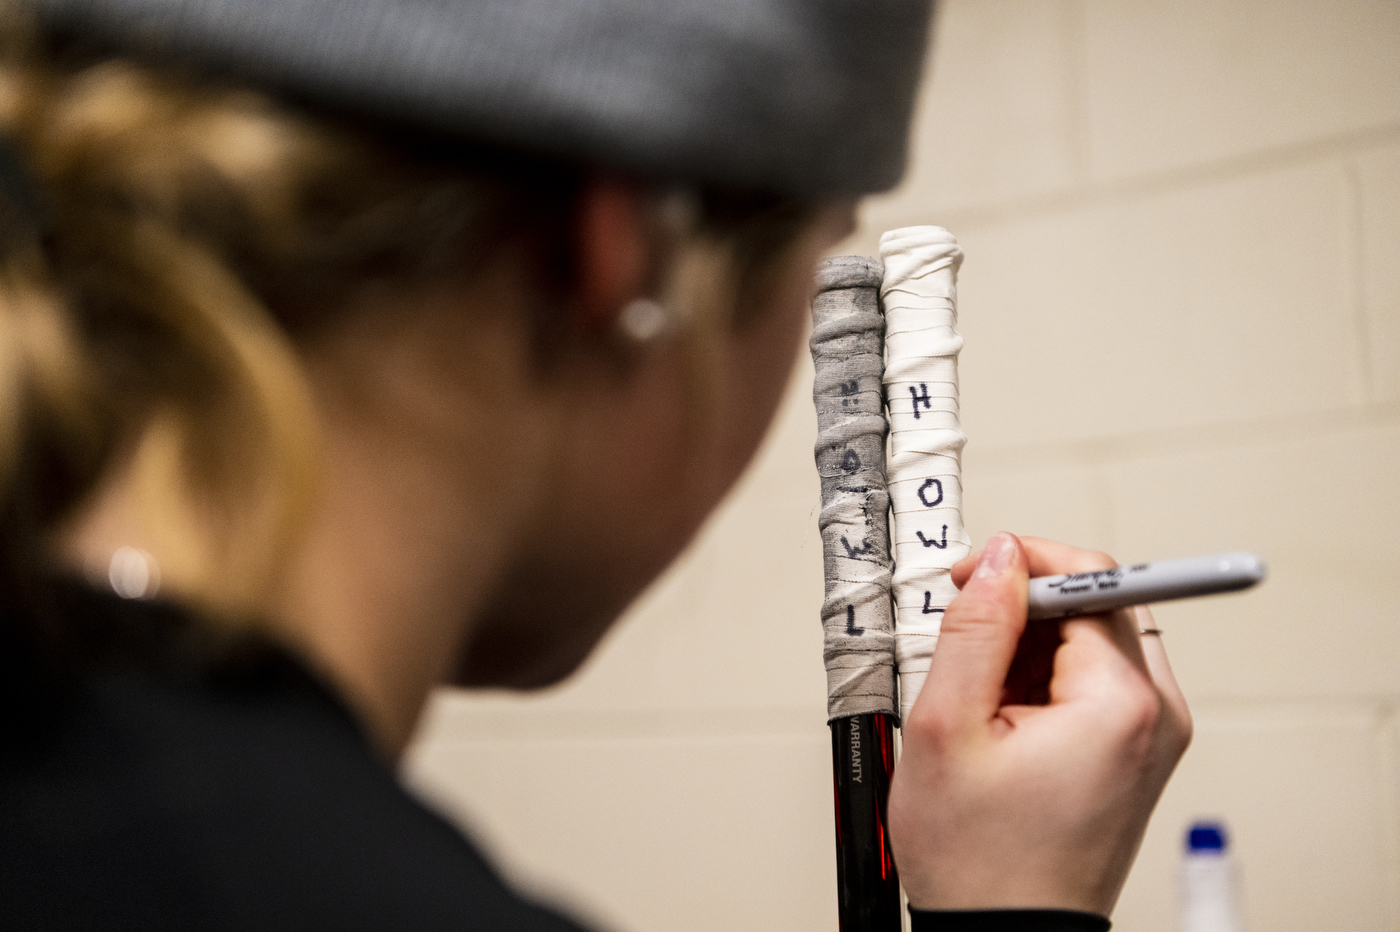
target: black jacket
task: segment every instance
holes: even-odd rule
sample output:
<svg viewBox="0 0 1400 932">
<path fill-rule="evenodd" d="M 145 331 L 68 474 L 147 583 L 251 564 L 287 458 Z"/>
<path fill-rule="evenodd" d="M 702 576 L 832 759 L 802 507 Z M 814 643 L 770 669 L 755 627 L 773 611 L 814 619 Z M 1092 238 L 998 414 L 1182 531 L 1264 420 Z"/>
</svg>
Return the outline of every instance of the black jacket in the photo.
<svg viewBox="0 0 1400 932">
<path fill-rule="evenodd" d="M 72 662 L 48 663 L 11 648 L 0 673 L 30 685 L 23 695 L 9 689 L 0 727 L 0 929 L 75 931 L 245 930 L 255 932 L 490 930 L 494 932 L 580 932 L 580 926 L 511 892 L 461 833 L 405 792 L 341 701 L 290 653 L 263 639 L 218 637 L 170 605 L 124 601 L 72 585 L 57 587 L 48 623 L 88 646 Z M 1105 920 L 1078 914 L 916 913 L 914 929 L 980 932 L 1099 932 Z M 5 620 L 10 633 L 34 620 L 17 617 L 12 605 Z"/>
</svg>

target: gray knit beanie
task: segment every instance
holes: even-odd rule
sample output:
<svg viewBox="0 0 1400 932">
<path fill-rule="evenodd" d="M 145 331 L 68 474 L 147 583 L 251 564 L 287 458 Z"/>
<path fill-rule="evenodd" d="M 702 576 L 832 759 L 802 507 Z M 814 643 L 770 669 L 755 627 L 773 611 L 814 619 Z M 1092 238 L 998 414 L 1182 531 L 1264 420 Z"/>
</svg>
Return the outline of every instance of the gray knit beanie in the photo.
<svg viewBox="0 0 1400 932">
<path fill-rule="evenodd" d="M 865 193 L 891 187 L 903 172 L 912 101 L 927 40 L 931 0 L 31 0 L 44 27 L 120 54 L 161 56 L 322 105 L 403 122 L 429 131 L 565 157 L 658 177 L 805 196 Z"/>
</svg>

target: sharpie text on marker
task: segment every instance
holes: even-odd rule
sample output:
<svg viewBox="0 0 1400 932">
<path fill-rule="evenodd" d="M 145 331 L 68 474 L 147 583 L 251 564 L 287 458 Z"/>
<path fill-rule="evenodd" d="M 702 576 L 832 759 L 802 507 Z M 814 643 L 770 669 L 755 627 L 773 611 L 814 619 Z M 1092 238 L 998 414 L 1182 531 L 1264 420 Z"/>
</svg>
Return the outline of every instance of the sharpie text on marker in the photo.
<svg viewBox="0 0 1400 932">
<path fill-rule="evenodd" d="M 1261 582 L 1266 576 L 1266 566 L 1257 556 L 1245 553 L 1225 553 L 1175 560 L 1120 566 L 1096 572 L 1030 579 L 1028 619 L 1043 620 L 1110 611 L 1136 605 L 1242 590 Z"/>
</svg>

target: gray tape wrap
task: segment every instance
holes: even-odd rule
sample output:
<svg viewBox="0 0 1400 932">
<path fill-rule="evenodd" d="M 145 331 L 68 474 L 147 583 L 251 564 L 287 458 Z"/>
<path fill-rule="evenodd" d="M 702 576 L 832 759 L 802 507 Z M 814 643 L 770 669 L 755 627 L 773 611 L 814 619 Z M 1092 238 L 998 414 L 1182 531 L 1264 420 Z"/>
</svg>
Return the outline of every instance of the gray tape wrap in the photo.
<svg viewBox="0 0 1400 932">
<path fill-rule="evenodd" d="M 879 261 L 864 257 L 841 257 L 825 260 L 818 274 L 811 345 L 815 367 L 814 400 L 818 421 L 816 463 L 821 481 L 822 507 L 819 523 L 825 562 L 825 599 L 822 611 L 829 719 L 876 712 L 894 713 L 894 625 L 890 598 L 891 564 L 888 524 L 889 498 L 884 470 L 886 432 L 883 399 L 884 320 L 880 312 L 878 295 L 883 271 Z"/>
</svg>

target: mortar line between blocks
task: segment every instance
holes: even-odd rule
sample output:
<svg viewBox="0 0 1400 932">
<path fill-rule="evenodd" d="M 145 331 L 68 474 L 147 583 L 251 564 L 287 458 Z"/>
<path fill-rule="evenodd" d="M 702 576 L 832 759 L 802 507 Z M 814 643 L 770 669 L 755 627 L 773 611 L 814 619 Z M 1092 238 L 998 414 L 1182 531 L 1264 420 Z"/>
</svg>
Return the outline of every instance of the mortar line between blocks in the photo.
<svg viewBox="0 0 1400 932">
<path fill-rule="evenodd" d="M 1090 184 L 1092 179 L 1091 150 L 1085 84 L 1087 46 L 1084 34 L 1084 14 L 1081 0 L 1061 0 L 1060 30 L 1064 65 L 1062 83 L 1067 119 L 1064 129 L 1072 176 L 1078 184 Z"/>
<path fill-rule="evenodd" d="M 1385 430 L 1400 426 L 1400 403 L 1372 403 L 1316 412 L 1308 424 L 1300 428 L 1296 414 L 1207 424 L 1183 425 L 1141 433 L 990 447 L 971 446 L 964 453 L 965 463 L 973 461 L 979 474 L 1012 474 L 1028 470 L 1058 467 L 1094 468 L 1130 460 L 1152 458 L 1174 454 L 1232 450 L 1288 442 L 1302 442 L 1311 437 L 1324 437 L 1341 432 L 1368 429 Z"/>
<path fill-rule="evenodd" d="M 1345 245 L 1348 250 L 1347 265 L 1349 296 L 1356 332 L 1356 345 L 1357 361 L 1364 397 L 1373 405 L 1377 400 L 1370 348 L 1372 337 L 1366 293 L 1364 190 L 1359 166 L 1354 159 L 1348 157 L 1343 164 L 1345 225 Z"/>
<path fill-rule="evenodd" d="M 1054 191 L 977 206 L 937 211 L 938 223 L 959 234 L 972 233 L 1077 210 L 1131 202 L 1201 186 L 1236 181 L 1261 174 L 1346 158 L 1360 151 L 1380 147 L 1400 140 L 1400 124 L 1388 124 L 1367 129 L 1195 163 L 1190 163 L 1155 172 L 1064 187 Z M 888 229 L 926 220 L 929 215 L 928 205 L 869 212 L 861 221 L 866 227 Z"/>
<path fill-rule="evenodd" d="M 1375 734 L 1377 776 L 1382 793 L 1383 855 L 1385 862 L 1386 901 L 1384 905 L 1387 925 L 1400 930 L 1400 716 L 1393 701 L 1382 705 Z"/>
</svg>

